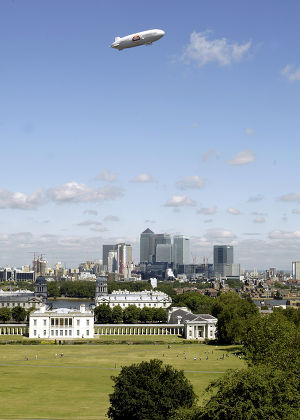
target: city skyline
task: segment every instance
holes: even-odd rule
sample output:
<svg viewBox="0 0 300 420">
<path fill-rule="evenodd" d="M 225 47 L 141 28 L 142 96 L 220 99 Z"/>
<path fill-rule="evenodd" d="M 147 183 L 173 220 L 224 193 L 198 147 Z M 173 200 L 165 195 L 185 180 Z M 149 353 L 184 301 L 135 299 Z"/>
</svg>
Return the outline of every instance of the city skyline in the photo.
<svg viewBox="0 0 300 420">
<path fill-rule="evenodd" d="M 274 267 L 291 270 L 291 262 L 300 260 L 300 195 L 298 177 L 300 86 L 300 53 L 298 49 L 300 4 L 294 0 L 279 4 L 270 0 L 245 2 L 218 0 L 212 3 L 190 1 L 188 6 L 178 1 L 152 2 L 150 9 L 117 1 L 113 4 L 74 2 L 71 8 L 69 2 L 27 0 L 23 2 L 3 1 L 0 6 L 1 67 L 0 134 L 3 156 L 0 189 L 0 265 L 20 266 L 30 263 L 34 252 L 44 253 L 51 265 L 60 260 L 72 267 L 85 260 L 101 259 L 103 244 L 118 243 L 132 244 L 134 262 L 139 261 L 139 235 L 147 228 L 172 235 L 187 235 L 190 239 L 190 250 L 200 263 L 204 256 L 213 261 L 213 245 L 232 245 L 235 250 L 235 260 L 245 269 Z M 163 29 L 166 36 L 150 47 L 141 47 L 119 52 L 109 48 L 114 37 L 154 27 Z"/>
</svg>

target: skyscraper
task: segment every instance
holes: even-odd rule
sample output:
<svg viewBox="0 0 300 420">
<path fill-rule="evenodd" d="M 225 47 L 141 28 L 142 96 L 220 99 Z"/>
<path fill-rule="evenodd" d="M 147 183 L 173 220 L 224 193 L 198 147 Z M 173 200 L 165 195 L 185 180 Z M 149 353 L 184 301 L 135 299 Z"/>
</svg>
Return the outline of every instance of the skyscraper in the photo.
<svg viewBox="0 0 300 420">
<path fill-rule="evenodd" d="M 156 249 L 156 262 L 164 262 L 170 264 L 172 261 L 172 248 L 171 244 L 157 244 Z"/>
<path fill-rule="evenodd" d="M 300 280 L 300 262 L 298 261 L 294 262 L 292 262 L 292 274 L 293 280 Z"/>
<path fill-rule="evenodd" d="M 214 248 L 214 271 L 216 276 L 228 276 L 232 275 L 233 255 L 233 246 L 223 245 L 215 245 Z"/>
<path fill-rule="evenodd" d="M 140 262 L 144 262 L 146 263 L 153 262 L 155 253 L 155 234 L 148 228 L 143 232 L 141 233 L 140 238 Z"/>
<path fill-rule="evenodd" d="M 174 265 L 186 265 L 190 264 L 190 242 L 189 238 L 183 235 L 175 235 L 173 239 L 173 251 L 172 258 Z"/>
<path fill-rule="evenodd" d="M 103 245 L 103 268 L 105 272 L 108 271 L 108 256 L 110 251 L 116 251 L 117 249 L 117 245 L 114 245 L 110 244 L 112 245 Z"/>
<path fill-rule="evenodd" d="M 166 244 L 171 246 L 171 238 L 169 234 L 155 234 L 155 244 L 154 242 L 155 248 L 155 262 L 157 262 L 156 256 L 157 250 L 157 245 L 162 244 L 162 245 L 166 245 Z"/>
</svg>

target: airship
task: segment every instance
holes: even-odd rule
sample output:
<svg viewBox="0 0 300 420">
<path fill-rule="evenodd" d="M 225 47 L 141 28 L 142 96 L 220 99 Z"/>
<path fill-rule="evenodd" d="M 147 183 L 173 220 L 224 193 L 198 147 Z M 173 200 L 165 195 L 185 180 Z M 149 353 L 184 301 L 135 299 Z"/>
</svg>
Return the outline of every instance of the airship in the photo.
<svg viewBox="0 0 300 420">
<path fill-rule="evenodd" d="M 132 34 L 122 37 L 116 37 L 114 42 L 110 46 L 115 49 L 121 50 L 138 46 L 143 45 L 150 45 L 154 42 L 162 38 L 165 34 L 164 30 L 158 29 L 152 29 Z"/>
</svg>

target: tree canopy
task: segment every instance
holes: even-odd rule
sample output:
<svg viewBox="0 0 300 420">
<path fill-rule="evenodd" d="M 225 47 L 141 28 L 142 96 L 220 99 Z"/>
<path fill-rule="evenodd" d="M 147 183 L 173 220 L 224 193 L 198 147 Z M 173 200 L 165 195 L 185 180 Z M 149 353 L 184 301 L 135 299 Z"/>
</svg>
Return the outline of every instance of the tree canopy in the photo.
<svg viewBox="0 0 300 420">
<path fill-rule="evenodd" d="M 114 382 L 114 392 L 109 395 L 111 405 L 107 413 L 108 417 L 115 420 L 122 419 L 164 420 L 169 418 L 175 413 L 178 408 L 188 408 L 192 406 L 196 400 L 196 396 L 194 392 L 191 384 L 182 371 L 176 369 L 169 365 L 163 365 L 162 361 L 155 359 L 148 362 L 143 362 L 129 366 L 122 367 L 120 374 L 111 378 Z"/>
<path fill-rule="evenodd" d="M 203 408 L 199 409 L 191 419 L 196 420 L 230 420 L 234 419 L 241 420 L 275 420 L 288 419 L 293 420 L 298 418 L 299 412 L 300 396 L 297 388 L 298 382 L 295 376 L 292 376 L 287 372 L 276 370 L 271 367 L 252 367 L 254 368 L 245 369 L 238 371 L 230 371 L 221 378 L 211 384 L 208 389 L 215 393 L 209 400 Z"/>
<path fill-rule="evenodd" d="M 204 295 L 198 292 L 185 292 L 187 293 L 180 294 L 173 297 L 172 300 L 173 301 L 172 306 L 185 306 L 189 308 L 193 313 L 211 313 L 214 301 L 214 298 Z"/>
<path fill-rule="evenodd" d="M 241 298 L 236 292 L 226 292 L 228 293 L 223 293 L 214 300 L 212 311 L 212 315 L 218 318 L 217 329 L 217 336 L 219 341 L 225 344 L 237 343 L 241 343 L 246 327 L 252 318 L 256 319 L 260 317 L 257 306 L 250 300 Z"/>
<path fill-rule="evenodd" d="M 25 309 L 19 306 L 15 306 L 11 311 L 12 316 L 13 318 L 16 322 L 20 322 L 24 321 L 27 315 L 27 313 Z"/>
<path fill-rule="evenodd" d="M 11 310 L 9 308 L 5 307 L 1 308 L 0 309 L 0 321 L 2 322 L 6 322 L 10 320 L 11 318 Z"/>
</svg>

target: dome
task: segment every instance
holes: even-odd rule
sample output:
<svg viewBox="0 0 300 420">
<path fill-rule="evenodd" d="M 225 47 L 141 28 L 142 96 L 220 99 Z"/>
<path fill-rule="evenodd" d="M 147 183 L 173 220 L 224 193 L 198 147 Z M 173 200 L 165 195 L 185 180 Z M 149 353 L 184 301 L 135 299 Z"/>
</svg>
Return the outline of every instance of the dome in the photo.
<svg viewBox="0 0 300 420">
<path fill-rule="evenodd" d="M 107 278 L 105 276 L 101 276 L 96 278 L 96 283 L 103 282 L 107 282 Z"/>
<path fill-rule="evenodd" d="M 36 279 L 36 283 L 39 284 L 47 284 L 47 281 L 45 277 L 43 276 L 38 276 Z"/>
</svg>

